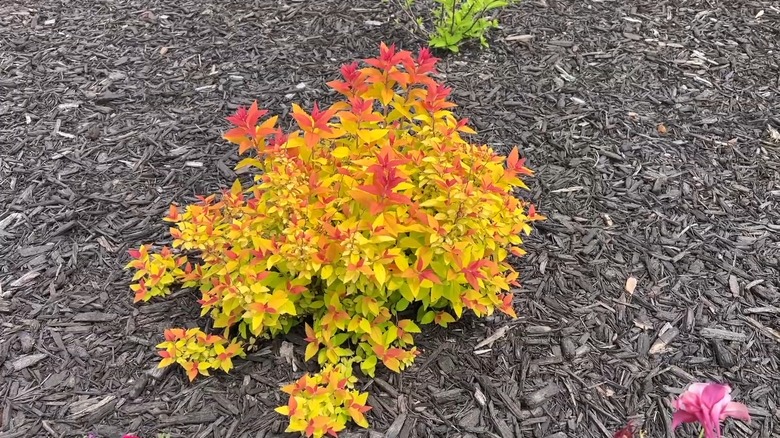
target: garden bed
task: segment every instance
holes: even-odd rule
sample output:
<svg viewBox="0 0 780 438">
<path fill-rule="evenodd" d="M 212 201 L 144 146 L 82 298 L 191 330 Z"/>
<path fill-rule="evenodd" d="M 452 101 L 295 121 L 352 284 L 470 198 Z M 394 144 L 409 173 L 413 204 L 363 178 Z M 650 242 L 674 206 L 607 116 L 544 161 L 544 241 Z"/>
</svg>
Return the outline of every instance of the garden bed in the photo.
<svg viewBox="0 0 780 438">
<path fill-rule="evenodd" d="M 463 436 L 605 437 L 633 418 L 653 437 L 669 436 L 670 399 L 692 381 L 725 380 L 735 388 L 734 397 L 751 407 L 752 425 L 729 423 L 725 433 L 732 436 L 780 436 L 780 139 L 773 139 L 770 127 L 780 129 L 779 9 L 770 2 L 541 1 L 523 3 L 506 10 L 486 52 L 466 46 L 460 55 L 444 55 L 439 67 L 462 116 L 470 118 L 482 141 L 505 153 L 517 144 L 536 173 L 527 195 L 548 218 L 525 243 L 529 255 L 518 261 L 522 287 L 516 294 L 517 320 L 466 318 L 447 329 L 427 327 L 417 339 L 423 354 L 400 376 L 383 369 L 375 380 L 362 379 L 369 391 L 371 430 L 398 437 Z M 126 250 L 148 242 L 165 243 L 168 227 L 160 220 L 171 202 L 185 203 L 229 185 L 235 177 L 236 149 L 221 139 L 227 114 L 256 100 L 291 124 L 290 103 L 332 102 L 324 83 L 336 77 L 340 64 L 374 55 L 380 40 L 414 50 L 425 42 L 411 33 L 399 9 L 380 2 L 101 1 L 2 3 L 0 68 L 0 337 L 1 437 L 70 436 L 92 432 L 111 437 L 132 432 L 144 437 L 160 431 L 183 437 L 282 436 L 286 419 L 272 410 L 286 401 L 277 387 L 301 375 L 304 341 L 298 332 L 262 345 L 231 372 L 189 382 L 181 369 L 157 370 L 156 345 L 164 328 L 196 324 L 199 310 L 189 290 L 149 304 L 132 305 Z M 278 353 L 283 341 L 295 345 L 293 366 Z"/>
</svg>

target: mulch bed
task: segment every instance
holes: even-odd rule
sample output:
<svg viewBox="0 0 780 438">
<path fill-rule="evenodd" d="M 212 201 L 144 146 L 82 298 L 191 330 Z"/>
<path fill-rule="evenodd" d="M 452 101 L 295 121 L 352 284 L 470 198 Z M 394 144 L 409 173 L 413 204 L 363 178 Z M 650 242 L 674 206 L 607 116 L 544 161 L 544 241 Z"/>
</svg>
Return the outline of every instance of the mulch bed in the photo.
<svg viewBox="0 0 780 438">
<path fill-rule="evenodd" d="M 370 393 L 372 431 L 350 430 L 346 437 L 608 437 L 631 418 L 653 437 L 670 437 L 670 399 L 691 381 L 715 379 L 731 382 L 735 398 L 751 407 L 752 425 L 730 422 L 724 431 L 731 437 L 775 437 L 780 435 L 780 148 L 768 128 L 780 129 L 780 12 L 775 1 L 676 0 L 598 1 L 528 0 L 507 10 L 487 52 L 474 47 L 444 58 L 440 66 L 463 116 L 471 117 L 481 140 L 504 152 L 517 143 L 537 173 L 526 195 L 549 217 L 527 241 L 528 256 L 518 262 L 524 285 L 517 295 L 518 320 L 467 318 L 447 329 L 428 328 L 418 341 L 424 352 L 414 367 L 398 376 L 386 371 L 364 382 Z M 380 40 L 415 49 L 425 43 L 404 25 L 408 20 L 391 4 L 375 1 L 97 0 L 3 1 L 0 7 L 0 325 L 0 437 L 74 436 L 94 432 L 107 437 L 163 431 L 182 437 L 281 437 L 285 419 L 271 410 L 285 401 L 277 387 L 301 374 L 277 354 L 282 340 L 267 343 L 231 372 L 189 383 L 181 369 L 158 371 L 155 345 L 166 327 L 198 323 L 191 291 L 138 307 L 131 304 L 126 249 L 148 242 L 165 243 L 167 227 L 160 219 L 170 202 L 186 203 L 231 183 L 237 151 L 220 138 L 231 110 L 255 100 L 287 118 L 291 102 L 331 101 L 325 86 L 342 63 L 374 55 Z M 624 289 L 629 276 L 638 280 L 633 294 Z M 302 359 L 301 339 L 291 336 L 298 358 Z"/>
</svg>

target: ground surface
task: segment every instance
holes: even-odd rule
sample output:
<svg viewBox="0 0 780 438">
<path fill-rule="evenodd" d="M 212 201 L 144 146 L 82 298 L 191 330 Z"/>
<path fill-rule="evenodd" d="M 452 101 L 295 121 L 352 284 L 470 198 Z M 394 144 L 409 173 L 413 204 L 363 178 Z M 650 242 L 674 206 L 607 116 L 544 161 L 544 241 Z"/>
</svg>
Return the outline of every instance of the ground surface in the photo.
<svg viewBox="0 0 780 438">
<path fill-rule="evenodd" d="M 769 137 L 768 125 L 780 129 L 780 9 L 772 1 L 555 1 L 527 2 L 508 10 L 488 52 L 467 47 L 461 55 L 445 57 L 441 66 L 463 115 L 471 117 L 483 140 L 503 151 L 517 143 L 538 173 L 529 195 L 549 217 L 528 241 L 529 255 L 519 263 L 524 285 L 517 298 L 518 321 L 466 319 L 450 330 L 428 329 L 419 340 L 425 352 L 410 371 L 365 382 L 371 393 L 373 429 L 389 436 L 606 437 L 632 417 L 654 437 L 669 437 L 670 399 L 691 381 L 715 379 L 732 383 L 735 397 L 751 406 L 753 424 L 729 423 L 726 436 L 777 437 L 780 431 L 780 145 Z M 279 1 L 4 0 L 0 6 L 0 195 L 0 437 L 71 436 L 92 432 L 114 438 L 125 432 L 169 432 L 179 437 L 277 437 L 285 425 L 272 408 L 283 402 L 277 386 L 299 375 L 277 355 L 280 340 L 270 344 L 230 373 L 189 383 L 180 369 L 157 374 L 155 346 L 166 326 L 196 323 L 197 308 L 188 293 L 148 305 L 132 306 L 124 265 L 128 247 L 167 239 L 161 217 L 170 201 L 185 203 L 230 183 L 236 151 L 219 138 L 234 107 L 257 99 L 267 108 L 286 115 L 291 101 L 330 100 L 323 83 L 335 77 L 339 64 L 373 55 L 380 39 L 416 49 L 422 42 L 388 16 L 395 8 L 378 1 Z M 475 353 L 476 344 L 506 326 L 509 332 Z M 630 275 L 639 280 L 632 295 L 623 290 Z"/>
</svg>

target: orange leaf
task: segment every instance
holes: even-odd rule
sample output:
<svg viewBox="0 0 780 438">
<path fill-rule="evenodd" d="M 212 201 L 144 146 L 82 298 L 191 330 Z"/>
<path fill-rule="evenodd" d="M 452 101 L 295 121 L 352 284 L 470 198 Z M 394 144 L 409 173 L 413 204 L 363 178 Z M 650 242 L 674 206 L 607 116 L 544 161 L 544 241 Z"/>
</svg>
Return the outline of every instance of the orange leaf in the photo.
<svg viewBox="0 0 780 438">
<path fill-rule="evenodd" d="M 519 152 L 517 148 L 518 147 L 514 147 L 510 153 L 507 160 L 508 166 L 510 169 L 514 169 L 519 159 Z"/>
</svg>

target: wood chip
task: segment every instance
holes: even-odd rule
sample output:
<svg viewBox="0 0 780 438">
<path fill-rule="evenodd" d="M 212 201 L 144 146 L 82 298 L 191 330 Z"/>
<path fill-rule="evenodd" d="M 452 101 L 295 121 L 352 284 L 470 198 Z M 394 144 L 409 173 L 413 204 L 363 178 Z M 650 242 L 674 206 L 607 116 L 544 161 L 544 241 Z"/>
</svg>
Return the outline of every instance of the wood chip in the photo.
<svg viewBox="0 0 780 438">
<path fill-rule="evenodd" d="M 649 350 L 649 354 L 654 355 L 659 354 L 666 351 L 668 346 L 676 337 L 679 333 L 679 330 L 675 327 L 671 326 L 671 324 L 667 323 L 662 327 L 658 337 Z"/>
<path fill-rule="evenodd" d="M 546 386 L 535 391 L 525 396 L 523 399 L 527 406 L 534 408 L 538 407 L 544 404 L 562 391 L 561 387 L 554 383 L 551 383 Z"/>
<path fill-rule="evenodd" d="M 779 143 L 780 143 L 780 131 L 779 131 L 770 125 L 767 125 L 767 129 L 769 134 L 769 138 L 773 141 Z"/>
<path fill-rule="evenodd" d="M 528 42 L 532 40 L 533 40 L 534 36 L 529 34 L 524 34 L 520 35 L 511 35 L 506 37 L 504 41 L 511 41 Z"/>
<path fill-rule="evenodd" d="M 743 342 L 747 340 L 748 336 L 743 333 L 720 329 L 715 328 L 705 327 L 700 330 L 700 335 L 705 338 L 710 339 L 718 339 L 734 341 L 739 341 Z"/>
<path fill-rule="evenodd" d="M 631 276 L 627 279 L 625 286 L 625 289 L 631 297 L 632 296 L 637 285 L 637 280 L 635 277 Z"/>
<path fill-rule="evenodd" d="M 198 411 L 176 416 L 164 417 L 159 420 L 160 424 L 166 426 L 196 424 L 201 424 L 212 423 L 217 420 L 217 413 L 213 410 L 206 410 L 202 411 Z"/>
<path fill-rule="evenodd" d="M 27 285 L 40 275 L 40 271 L 29 271 L 14 281 L 9 284 L 9 287 L 21 287 Z"/>
<path fill-rule="evenodd" d="M 402 413 L 397 416 L 385 434 L 385 438 L 395 438 L 399 437 L 401 430 L 402 429 L 407 417 L 407 413 Z"/>
<path fill-rule="evenodd" d="M 721 340 L 717 339 L 713 339 L 711 342 L 712 349 L 716 359 L 717 363 L 722 367 L 726 369 L 730 369 L 736 365 L 735 357 L 729 349 L 725 345 Z"/>
<path fill-rule="evenodd" d="M 72 403 L 69 407 L 71 418 L 75 420 L 94 413 L 115 400 L 117 396 L 111 395 L 101 398 L 91 398 L 82 400 Z"/>
<path fill-rule="evenodd" d="M 29 247 L 20 247 L 18 250 L 19 255 L 22 257 L 29 257 L 37 255 L 42 254 L 51 250 L 54 246 L 54 244 L 46 244 L 44 245 L 35 246 Z"/>
<path fill-rule="evenodd" d="M 740 291 L 737 277 L 734 275 L 730 275 L 728 281 L 729 286 L 731 293 L 733 297 L 739 297 L 739 293 Z"/>
<path fill-rule="evenodd" d="M 285 341 L 283 341 L 280 347 L 279 352 L 279 356 L 284 359 L 287 364 L 291 366 L 293 372 L 297 372 L 298 367 L 296 361 L 294 353 L 294 347 L 292 343 Z"/>
<path fill-rule="evenodd" d="M 774 329 L 766 326 L 757 320 L 748 316 L 742 318 L 751 325 L 760 331 L 764 335 L 773 339 L 778 342 L 780 342 L 780 331 Z"/>
<path fill-rule="evenodd" d="M 489 336 L 485 339 L 477 344 L 474 348 L 475 351 L 483 347 L 487 346 L 492 345 L 492 343 L 506 335 L 510 331 L 510 326 L 506 325 L 498 329 L 493 334 Z"/>
<path fill-rule="evenodd" d="M 73 321 L 76 322 L 107 322 L 116 320 L 118 318 L 118 314 L 99 312 L 88 312 L 80 313 L 74 316 Z"/>
<path fill-rule="evenodd" d="M 12 364 L 14 371 L 19 371 L 34 365 L 38 363 L 47 357 L 47 354 L 31 354 L 22 356 L 16 359 Z"/>
</svg>

